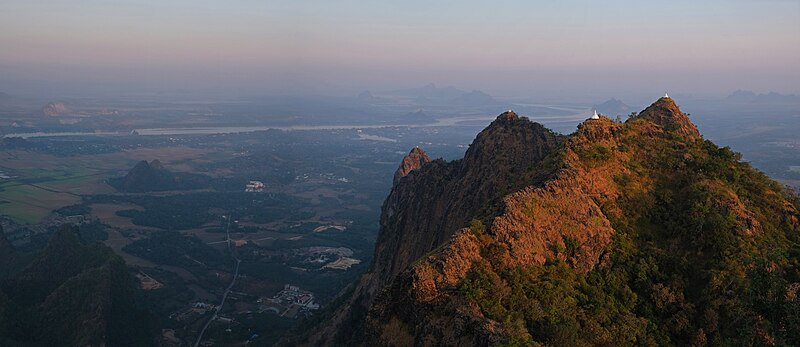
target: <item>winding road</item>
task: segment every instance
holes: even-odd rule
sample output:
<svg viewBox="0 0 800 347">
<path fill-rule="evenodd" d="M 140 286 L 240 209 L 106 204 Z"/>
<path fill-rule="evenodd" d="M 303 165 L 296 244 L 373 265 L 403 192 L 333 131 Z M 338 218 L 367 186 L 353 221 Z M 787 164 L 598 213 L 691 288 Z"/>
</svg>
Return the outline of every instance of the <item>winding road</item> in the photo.
<svg viewBox="0 0 800 347">
<path fill-rule="evenodd" d="M 226 235 L 227 247 L 232 259 L 236 261 L 235 273 L 233 277 L 231 282 L 224 292 L 220 303 L 216 309 L 214 313 L 205 324 L 203 328 L 200 332 L 193 346 L 196 347 L 200 344 L 205 332 L 211 323 L 217 318 L 218 314 L 223 307 L 227 297 L 235 284 L 236 280 L 238 277 L 241 260 L 237 257 L 235 255 L 231 247 L 231 242 L 229 230 L 231 216 L 229 215 L 227 219 L 226 231 Z"/>
</svg>

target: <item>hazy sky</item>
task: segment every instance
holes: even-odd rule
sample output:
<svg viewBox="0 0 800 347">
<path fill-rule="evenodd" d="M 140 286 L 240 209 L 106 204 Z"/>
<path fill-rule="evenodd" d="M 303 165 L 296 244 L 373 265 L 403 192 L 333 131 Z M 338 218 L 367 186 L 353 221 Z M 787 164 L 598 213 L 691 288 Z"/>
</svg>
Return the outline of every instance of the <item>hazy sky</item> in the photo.
<svg viewBox="0 0 800 347">
<path fill-rule="evenodd" d="M 117 90 L 223 89 L 227 91 L 350 93 L 360 90 L 418 86 L 429 82 L 484 90 L 497 95 L 520 96 L 540 93 L 547 96 L 576 94 L 604 96 L 659 92 L 667 89 L 690 94 L 724 94 L 738 88 L 800 93 L 800 0 L 720 1 L 402 1 L 298 0 L 276 1 L 61 1 L 3 0 L 0 4 L 0 90 L 13 94 L 15 85 L 51 85 Z"/>
</svg>

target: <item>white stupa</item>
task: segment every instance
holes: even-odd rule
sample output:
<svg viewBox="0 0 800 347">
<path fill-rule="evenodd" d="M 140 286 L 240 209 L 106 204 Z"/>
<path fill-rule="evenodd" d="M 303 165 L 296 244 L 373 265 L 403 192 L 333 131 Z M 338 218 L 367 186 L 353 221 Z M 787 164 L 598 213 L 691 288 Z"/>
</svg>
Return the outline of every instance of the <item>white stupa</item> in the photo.
<svg viewBox="0 0 800 347">
<path fill-rule="evenodd" d="M 600 119 L 600 118 L 597 112 L 596 111 L 595 109 L 593 113 L 593 114 L 590 119 L 591 119 L 595 120 Z"/>
<path fill-rule="evenodd" d="M 666 92 L 665 93 L 663 97 L 666 98 L 670 98 Z"/>
</svg>

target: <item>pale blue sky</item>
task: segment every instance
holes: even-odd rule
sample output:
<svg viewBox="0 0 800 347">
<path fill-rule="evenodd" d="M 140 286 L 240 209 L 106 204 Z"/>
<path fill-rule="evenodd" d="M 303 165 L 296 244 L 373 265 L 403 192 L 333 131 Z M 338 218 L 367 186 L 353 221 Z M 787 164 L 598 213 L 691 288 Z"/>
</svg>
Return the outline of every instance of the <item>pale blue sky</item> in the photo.
<svg viewBox="0 0 800 347">
<path fill-rule="evenodd" d="M 46 80 L 84 85 L 99 84 L 159 89 L 205 87 L 314 90 L 318 92 L 389 88 L 436 82 L 486 90 L 503 96 L 545 92 L 584 92 L 604 87 L 617 93 L 636 92 L 644 88 L 684 90 L 688 93 L 721 93 L 740 88 L 800 93 L 800 0 L 744 1 L 415 1 L 296 0 L 288 1 L 58 1 L 4 0 L 0 7 L 0 81 Z"/>
</svg>

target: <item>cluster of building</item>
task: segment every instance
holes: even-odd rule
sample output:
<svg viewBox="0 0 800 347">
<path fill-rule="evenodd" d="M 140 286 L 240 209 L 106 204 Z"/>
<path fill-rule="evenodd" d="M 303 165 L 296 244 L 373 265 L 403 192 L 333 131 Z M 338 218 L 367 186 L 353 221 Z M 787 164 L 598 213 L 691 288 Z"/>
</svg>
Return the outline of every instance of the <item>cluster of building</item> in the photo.
<svg viewBox="0 0 800 347">
<path fill-rule="evenodd" d="M 289 318 L 293 318 L 310 315 L 311 311 L 319 309 L 320 305 L 314 302 L 314 294 L 308 291 L 302 290 L 297 286 L 286 284 L 283 289 L 271 298 L 262 298 L 257 301 L 260 305 L 260 312 L 271 311 L 280 316 Z"/>
<path fill-rule="evenodd" d="M 251 180 L 247 185 L 246 183 L 245 192 L 263 192 L 265 185 L 260 181 Z"/>
</svg>

